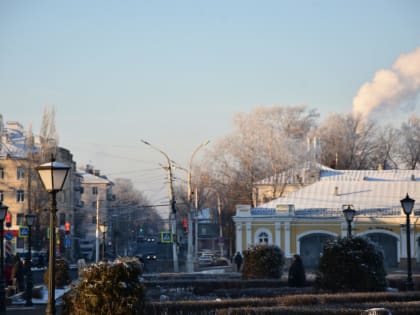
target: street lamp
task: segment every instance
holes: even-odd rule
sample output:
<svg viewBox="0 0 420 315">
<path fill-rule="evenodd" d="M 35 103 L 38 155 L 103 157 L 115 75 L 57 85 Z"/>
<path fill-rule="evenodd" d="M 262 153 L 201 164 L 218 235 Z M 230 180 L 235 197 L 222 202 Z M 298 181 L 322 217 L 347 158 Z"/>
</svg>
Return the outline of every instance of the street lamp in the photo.
<svg viewBox="0 0 420 315">
<path fill-rule="evenodd" d="M 187 259 L 187 272 L 193 272 L 193 240 L 192 217 L 194 216 L 197 220 L 197 213 L 193 215 L 194 209 L 192 197 L 192 189 L 191 184 L 192 172 L 193 160 L 196 154 L 211 141 L 206 140 L 197 147 L 192 154 L 189 162 L 189 166 L 187 174 L 187 199 L 189 204 L 190 210 L 188 213 L 188 236 Z M 195 243 L 196 241 L 196 245 L 198 241 L 196 237 Z"/>
<path fill-rule="evenodd" d="M 26 273 L 27 277 L 26 290 L 26 306 L 31 306 L 33 305 L 32 300 L 32 296 L 33 280 L 31 266 L 32 268 L 32 259 L 31 246 L 32 238 L 31 240 L 32 234 L 32 230 L 31 230 L 36 218 L 36 214 L 29 213 L 25 215 L 26 221 L 26 225 L 27 225 L 29 229 L 28 238 L 28 253 L 26 259 Z"/>
<path fill-rule="evenodd" d="M 51 156 L 51 162 L 40 165 L 36 168 L 45 190 L 50 194 L 50 218 L 49 227 L 50 231 L 49 248 L 48 285 L 48 300 L 46 310 L 46 315 L 56 315 L 55 300 L 55 253 L 56 237 L 55 232 L 56 210 L 56 194 L 63 189 L 63 186 L 70 168 L 68 165 L 58 162 Z"/>
<path fill-rule="evenodd" d="M 351 208 L 351 205 L 347 205 L 347 208 L 344 209 L 343 212 L 345 218 L 347 222 L 347 238 L 351 238 L 352 236 L 352 229 L 351 224 L 353 220 L 356 213 L 356 211 L 355 210 Z"/>
<path fill-rule="evenodd" d="M 105 237 L 108 227 L 108 226 L 105 222 L 99 226 L 102 233 L 102 260 L 105 260 Z"/>
<path fill-rule="evenodd" d="M 169 200 L 171 208 L 171 212 L 169 216 L 171 223 L 171 232 L 174 237 L 176 234 L 176 204 L 173 187 L 172 168 L 172 162 L 168 155 L 163 151 L 144 140 L 141 140 L 141 142 L 149 146 L 163 155 L 167 161 L 167 170 L 169 186 L 168 187 L 169 196 Z M 178 256 L 177 249 L 177 244 L 176 240 L 173 240 L 172 246 L 173 266 L 174 272 L 179 272 Z"/>
<path fill-rule="evenodd" d="M 7 214 L 8 208 L 5 204 L 4 206 L 0 200 L 0 248 L 1 246 L 0 253 L 0 313 L 5 313 L 6 311 L 6 300 L 5 287 L 4 266 L 4 248 L 3 244 L 4 222 L 6 214 Z"/>
<path fill-rule="evenodd" d="M 414 288 L 414 284 L 412 279 L 411 262 L 411 251 L 410 230 L 410 216 L 412 212 L 414 206 L 415 200 L 410 198 L 408 194 L 408 192 L 406 196 L 406 197 L 400 201 L 404 212 L 406 216 L 406 234 L 407 256 L 407 276 L 406 289 L 409 290 L 413 290 Z"/>
</svg>

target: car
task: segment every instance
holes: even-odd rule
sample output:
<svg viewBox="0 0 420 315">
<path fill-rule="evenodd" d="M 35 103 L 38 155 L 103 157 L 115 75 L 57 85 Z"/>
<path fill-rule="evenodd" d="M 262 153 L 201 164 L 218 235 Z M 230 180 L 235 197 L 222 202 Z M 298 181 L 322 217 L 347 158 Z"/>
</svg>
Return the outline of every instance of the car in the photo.
<svg viewBox="0 0 420 315">
<path fill-rule="evenodd" d="M 214 264 L 216 260 L 216 258 L 214 254 L 208 253 L 202 253 L 198 258 L 198 265 L 201 266 L 210 266 Z"/>
<path fill-rule="evenodd" d="M 147 260 L 157 260 L 157 257 L 155 253 L 150 253 L 146 255 L 145 256 Z"/>
</svg>

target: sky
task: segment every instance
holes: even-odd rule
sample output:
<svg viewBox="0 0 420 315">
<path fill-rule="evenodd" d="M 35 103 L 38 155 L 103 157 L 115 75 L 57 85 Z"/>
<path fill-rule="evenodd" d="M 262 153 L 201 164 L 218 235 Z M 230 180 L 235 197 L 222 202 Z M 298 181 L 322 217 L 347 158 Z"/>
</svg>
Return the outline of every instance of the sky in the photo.
<svg viewBox="0 0 420 315">
<path fill-rule="evenodd" d="M 141 139 L 148 141 L 182 166 L 187 167 L 192 153 L 203 141 L 210 140 L 209 148 L 217 140 L 232 131 L 232 119 L 236 113 L 247 113 L 258 106 L 284 105 L 289 106 L 304 104 L 319 111 L 322 119 L 332 112 L 378 114 L 391 121 L 407 118 L 410 113 L 419 114 L 420 68 L 420 0 L 366 0 L 343 1 L 335 0 L 213 1 L 103 1 L 90 0 L 54 1 L 39 0 L 33 1 L 0 0 L 0 113 L 5 121 L 19 121 L 26 129 L 30 124 L 34 132 L 38 134 L 44 109 L 54 106 L 60 146 L 70 149 L 79 167 L 91 164 L 112 179 L 120 177 L 128 178 L 155 204 L 165 203 L 168 199 L 166 173 L 160 166 L 167 164 L 163 154 L 142 143 Z"/>
</svg>

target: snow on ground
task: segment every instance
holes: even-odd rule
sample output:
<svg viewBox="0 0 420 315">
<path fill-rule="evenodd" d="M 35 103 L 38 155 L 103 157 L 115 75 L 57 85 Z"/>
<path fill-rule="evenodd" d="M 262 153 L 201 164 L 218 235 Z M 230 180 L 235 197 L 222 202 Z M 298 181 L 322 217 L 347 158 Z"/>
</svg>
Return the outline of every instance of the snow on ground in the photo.
<svg viewBox="0 0 420 315">
<path fill-rule="evenodd" d="M 42 294 L 42 298 L 37 298 L 33 297 L 32 300 L 33 304 L 47 304 L 48 300 L 48 288 L 44 285 L 40 285 L 33 288 L 33 292 L 36 290 L 41 290 Z M 12 303 L 13 304 L 24 304 L 27 302 L 26 301 L 23 296 L 23 292 L 21 292 L 11 297 Z M 70 290 L 70 287 L 66 286 L 67 287 L 56 289 L 55 290 L 55 297 L 56 301 L 60 299 L 64 294 L 65 293 Z"/>
</svg>

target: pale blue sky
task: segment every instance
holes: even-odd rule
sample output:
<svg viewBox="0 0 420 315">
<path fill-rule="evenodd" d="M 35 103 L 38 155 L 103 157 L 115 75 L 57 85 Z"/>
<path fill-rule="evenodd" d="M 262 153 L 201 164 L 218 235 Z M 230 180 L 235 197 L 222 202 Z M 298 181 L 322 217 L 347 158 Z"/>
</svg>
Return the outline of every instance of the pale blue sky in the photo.
<svg viewBox="0 0 420 315">
<path fill-rule="evenodd" d="M 165 174 L 157 163 L 165 163 L 163 156 L 139 142 L 142 138 L 161 148 L 180 164 L 186 166 L 193 151 L 204 140 L 214 140 L 230 132 L 233 115 L 238 112 L 248 112 L 257 105 L 289 105 L 306 104 L 311 108 L 317 108 L 324 118 L 329 112 L 351 112 L 353 99 L 362 85 L 372 80 L 377 70 L 390 68 L 401 54 L 411 52 L 420 46 L 420 0 L 300 1 L 95 1 L 32 1 L 0 0 L 0 112 L 6 120 L 18 120 L 26 127 L 32 122 L 34 131 L 38 132 L 44 106 L 55 105 L 57 126 L 61 145 L 71 150 L 79 166 L 90 162 L 112 177 L 128 177 L 156 203 L 166 194 Z"/>
</svg>

